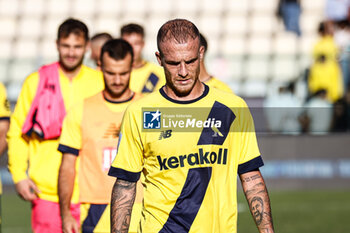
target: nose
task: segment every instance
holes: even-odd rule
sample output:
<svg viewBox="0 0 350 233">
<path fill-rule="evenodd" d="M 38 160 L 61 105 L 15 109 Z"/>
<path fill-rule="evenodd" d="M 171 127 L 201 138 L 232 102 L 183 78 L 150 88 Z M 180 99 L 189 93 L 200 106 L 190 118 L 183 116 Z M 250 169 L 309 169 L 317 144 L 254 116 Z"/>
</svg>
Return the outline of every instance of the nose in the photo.
<svg viewBox="0 0 350 233">
<path fill-rule="evenodd" d="M 116 85 L 117 83 L 117 85 L 121 84 L 121 79 L 120 75 L 116 75 L 114 81 Z"/>
<path fill-rule="evenodd" d="M 181 62 L 180 65 L 179 70 L 178 74 L 179 72 L 179 76 L 185 78 L 188 74 L 188 72 L 185 62 Z"/>
<path fill-rule="evenodd" d="M 69 52 L 69 56 L 74 56 L 74 48 L 70 48 L 68 52 Z"/>
</svg>

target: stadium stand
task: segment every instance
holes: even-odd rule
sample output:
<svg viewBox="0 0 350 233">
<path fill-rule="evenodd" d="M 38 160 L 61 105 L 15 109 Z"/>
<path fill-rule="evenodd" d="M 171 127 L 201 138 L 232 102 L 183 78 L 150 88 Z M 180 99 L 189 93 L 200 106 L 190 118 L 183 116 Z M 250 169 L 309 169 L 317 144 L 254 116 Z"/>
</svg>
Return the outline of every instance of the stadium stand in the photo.
<svg viewBox="0 0 350 233">
<path fill-rule="evenodd" d="M 269 89 L 271 83 L 280 83 L 301 77 L 305 69 L 311 64 L 310 52 L 317 37 L 316 31 L 318 23 L 324 16 L 325 1 L 302 1 L 302 13 L 300 21 L 302 34 L 300 38 L 289 32 L 285 32 L 282 22 L 278 21 L 275 13 L 278 0 L 248 0 L 244 1 L 234 0 L 194 0 L 190 1 L 182 0 L 176 1 L 166 0 L 130 1 L 114 0 L 0 0 L 0 68 L 1 72 L 0 80 L 8 86 L 19 88 L 12 88 L 8 94 L 11 101 L 15 101 L 19 92 L 21 84 L 28 73 L 36 69 L 42 64 L 56 59 L 56 49 L 54 41 L 58 23 L 70 16 L 83 20 L 89 27 L 92 34 L 101 31 L 106 31 L 116 36 L 121 25 L 131 22 L 143 24 L 147 32 L 146 39 L 145 58 L 155 61 L 154 52 L 156 48 L 156 33 L 160 25 L 170 18 L 183 17 L 192 20 L 208 38 L 210 45 L 207 62 L 209 69 L 224 81 L 228 83 L 237 94 L 249 97 L 264 97 Z"/>
</svg>

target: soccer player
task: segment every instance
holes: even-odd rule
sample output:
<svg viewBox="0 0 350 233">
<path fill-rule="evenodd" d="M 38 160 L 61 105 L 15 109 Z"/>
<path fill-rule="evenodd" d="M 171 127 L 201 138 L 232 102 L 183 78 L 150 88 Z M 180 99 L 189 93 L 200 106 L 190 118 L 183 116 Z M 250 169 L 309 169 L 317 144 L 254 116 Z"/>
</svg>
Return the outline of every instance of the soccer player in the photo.
<svg viewBox="0 0 350 233">
<path fill-rule="evenodd" d="M 205 64 L 205 56 L 208 48 L 208 44 L 206 39 L 201 33 L 200 35 L 200 45 L 204 47 L 204 53 L 203 58 L 200 62 L 200 68 L 199 79 L 202 83 L 203 82 L 210 87 L 218 88 L 218 89 L 229 92 L 232 92 L 231 88 L 226 84 L 218 79 L 209 74 L 206 69 Z"/>
<path fill-rule="evenodd" d="M 200 46 L 199 31 L 193 23 L 183 19 L 176 19 L 167 22 L 159 29 L 157 39 L 158 51 L 156 55 L 159 63 L 164 67 L 167 83 L 163 88 L 130 105 L 124 115 L 117 155 L 108 174 L 117 177 L 112 193 L 111 210 L 111 232 L 127 232 L 135 194 L 136 184 L 142 171 L 145 177 L 143 183 L 145 188 L 141 222 L 139 228 L 140 232 L 236 232 L 237 210 L 236 189 L 237 173 L 241 180 L 244 191 L 258 228 L 260 232 L 274 232 L 268 193 L 259 169 L 263 164 L 257 144 L 253 121 L 246 103 L 236 95 L 209 87 L 199 81 L 200 61 L 203 57 L 204 49 Z M 255 199 L 262 202 L 261 208 L 253 208 L 252 203 Z"/>
<path fill-rule="evenodd" d="M 91 50 L 91 54 L 90 58 L 94 61 L 97 69 L 100 70 L 100 56 L 102 47 L 107 41 L 112 39 L 112 36 L 108 33 L 98 33 L 91 38 L 90 46 Z"/>
<path fill-rule="evenodd" d="M 152 63 L 143 59 L 142 55 L 142 51 L 145 44 L 144 39 L 145 35 L 143 27 L 137 24 L 127 24 L 121 28 L 121 37 L 125 40 L 129 42 L 133 48 L 134 54 L 133 70 L 132 70 L 130 82 L 130 89 L 137 93 L 149 93 L 157 90 L 165 84 L 165 78 L 163 68 L 158 65 Z"/>
<path fill-rule="evenodd" d="M 72 216 L 70 212 L 70 205 L 76 173 L 77 158 L 81 158 L 77 170 L 80 193 L 81 211 L 81 228 L 82 232 L 109 232 L 110 228 L 110 209 L 109 205 L 111 197 L 110 195 L 115 180 L 107 175 L 108 170 L 116 154 L 121 121 L 126 107 L 133 101 L 139 98 L 141 94 L 136 94 L 129 89 L 129 79 L 132 68 L 133 52 L 131 45 L 124 40 L 120 39 L 114 39 L 109 41 L 102 47 L 101 56 L 102 71 L 105 83 L 105 89 L 101 92 L 85 100 L 78 104 L 68 112 L 64 122 L 58 150 L 63 153 L 62 161 L 59 174 L 58 190 L 63 232 L 67 233 L 78 232 L 79 224 Z M 130 232 L 136 232 L 138 220 L 140 219 L 142 194 L 140 195 L 138 207 L 135 204 L 134 213 L 135 218 L 131 227 Z"/>
<path fill-rule="evenodd" d="M 88 28 L 83 22 L 69 18 L 58 27 L 58 34 L 56 43 L 59 57 L 59 61 L 52 64 L 41 67 L 38 72 L 34 72 L 27 77 L 22 87 L 13 115 L 11 116 L 10 127 L 8 134 L 9 159 L 8 164 L 17 192 L 24 200 L 32 202 L 32 227 L 34 232 L 62 232 L 57 190 L 57 183 L 59 167 L 61 162 L 61 153 L 57 150 L 59 137 L 64 116 L 66 112 L 74 103 L 97 93 L 103 89 L 103 80 L 102 73 L 82 65 L 83 60 L 89 40 Z M 79 220 L 79 205 L 75 204 L 72 207 L 72 214 Z M 73 204 L 78 202 L 78 193 L 74 192 L 72 200 Z"/>
<path fill-rule="evenodd" d="M 9 127 L 10 111 L 10 107 L 9 102 L 7 99 L 6 89 L 2 83 L 0 83 L 0 155 L 1 157 L 7 148 L 7 146 L 6 135 Z M 0 200 L 0 232 L 1 230 L 2 221 L 1 210 L 1 198 Z M 0 198 L 2 193 L 2 189 L 1 178 L 0 180 Z"/>
</svg>

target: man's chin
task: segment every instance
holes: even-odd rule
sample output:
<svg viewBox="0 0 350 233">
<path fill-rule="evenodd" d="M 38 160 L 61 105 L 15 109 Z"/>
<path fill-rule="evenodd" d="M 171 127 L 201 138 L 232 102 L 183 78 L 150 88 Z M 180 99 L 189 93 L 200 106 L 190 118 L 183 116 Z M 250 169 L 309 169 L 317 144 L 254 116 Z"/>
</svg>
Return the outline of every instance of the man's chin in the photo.
<svg viewBox="0 0 350 233">
<path fill-rule="evenodd" d="M 193 88 L 193 86 L 188 87 L 188 86 L 184 87 L 174 87 L 173 90 L 175 94 L 179 97 L 184 97 L 188 96 L 191 92 Z"/>
<path fill-rule="evenodd" d="M 62 62 L 60 63 L 63 69 L 67 71 L 73 71 L 77 69 L 81 66 L 82 63 L 80 62 L 76 64 L 68 64 L 64 62 Z"/>
</svg>

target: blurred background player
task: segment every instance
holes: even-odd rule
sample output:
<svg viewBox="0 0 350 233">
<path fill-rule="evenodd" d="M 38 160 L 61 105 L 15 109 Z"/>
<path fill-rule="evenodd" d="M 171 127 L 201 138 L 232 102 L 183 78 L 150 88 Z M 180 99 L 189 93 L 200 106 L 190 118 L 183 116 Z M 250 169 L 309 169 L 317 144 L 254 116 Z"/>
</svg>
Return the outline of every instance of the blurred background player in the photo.
<svg viewBox="0 0 350 233">
<path fill-rule="evenodd" d="M 59 174 L 58 188 L 63 232 L 78 232 L 78 224 L 70 212 L 70 206 L 76 172 L 75 170 L 77 158 L 80 158 L 78 171 L 81 209 L 81 228 L 82 232 L 109 232 L 110 228 L 110 194 L 115 180 L 107 175 L 108 170 L 117 152 L 117 148 L 121 121 L 125 110 L 129 103 L 141 97 L 141 94 L 136 94 L 129 89 L 129 81 L 132 68 L 133 52 L 131 45 L 124 40 L 120 39 L 115 39 L 107 42 L 103 47 L 101 53 L 101 62 L 105 85 L 105 89 L 101 92 L 83 101 L 69 111 L 64 121 L 60 143 L 58 150 L 63 153 L 62 161 Z M 138 194 L 139 198 L 133 212 L 133 218 L 131 227 L 129 232 L 137 232 L 137 226 L 140 218 L 142 194 Z"/>
<path fill-rule="evenodd" d="M 103 46 L 105 43 L 113 38 L 109 33 L 99 33 L 97 34 L 96 34 L 92 37 L 90 42 L 91 54 L 90 58 L 94 61 L 97 69 L 100 70 L 100 56 L 101 50 Z"/>
<path fill-rule="evenodd" d="M 310 69 L 310 73 L 308 79 L 308 85 L 310 94 L 313 95 L 320 90 L 326 90 L 328 100 L 333 103 L 342 97 L 344 93 L 343 82 L 342 74 L 340 66 L 338 62 L 338 48 L 334 40 L 333 34 L 334 30 L 334 26 L 329 22 L 320 22 L 318 30 L 320 37 L 313 49 L 313 57 L 314 61 Z"/>
<path fill-rule="evenodd" d="M 9 154 L 8 166 L 18 193 L 24 200 L 32 202 L 32 227 L 34 232 L 61 232 L 61 222 L 59 211 L 57 188 L 58 171 L 61 161 L 61 154 L 57 150 L 59 137 L 63 119 L 66 111 L 76 102 L 95 94 L 103 89 L 103 79 L 101 73 L 82 64 L 89 40 L 88 28 L 83 22 L 70 18 L 63 22 L 59 27 L 56 41 L 59 58 L 58 62 L 41 67 L 38 72 L 31 73 L 25 80 L 13 114 L 11 120 L 8 136 Z M 79 205 L 72 205 L 72 215 L 79 219 Z M 77 192 L 74 193 L 72 202 L 77 203 L 78 199 Z"/>
<path fill-rule="evenodd" d="M 132 70 L 130 82 L 130 89 L 138 93 L 149 93 L 157 90 L 165 84 L 165 79 L 164 72 L 163 68 L 158 65 L 152 63 L 143 59 L 142 55 L 142 51 L 145 44 L 144 39 L 145 35 L 144 28 L 137 24 L 127 24 L 122 27 L 120 32 L 122 39 L 123 39 L 130 43 L 133 48 L 134 54 L 133 70 Z"/>
<path fill-rule="evenodd" d="M 7 99 L 6 89 L 2 83 L 0 83 L 0 156 L 2 156 L 7 148 L 7 146 L 6 135 L 9 127 L 10 111 L 10 105 L 8 100 Z M 1 212 L 1 199 L 2 189 L 1 178 L 0 180 L 0 233 L 1 231 L 2 219 Z"/>
<path fill-rule="evenodd" d="M 204 48 L 204 56 L 202 60 L 201 58 L 200 65 L 199 81 L 203 82 L 209 86 L 212 87 L 225 91 L 230 92 L 232 92 L 231 88 L 226 84 L 218 79 L 212 76 L 208 73 L 206 68 L 205 65 L 205 56 L 208 48 L 208 44 L 206 39 L 201 33 L 200 36 L 200 46 L 203 46 Z"/>
</svg>

